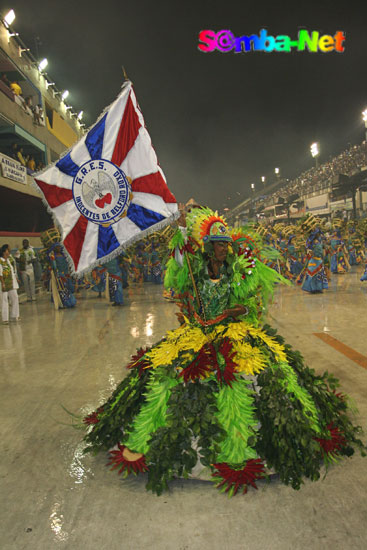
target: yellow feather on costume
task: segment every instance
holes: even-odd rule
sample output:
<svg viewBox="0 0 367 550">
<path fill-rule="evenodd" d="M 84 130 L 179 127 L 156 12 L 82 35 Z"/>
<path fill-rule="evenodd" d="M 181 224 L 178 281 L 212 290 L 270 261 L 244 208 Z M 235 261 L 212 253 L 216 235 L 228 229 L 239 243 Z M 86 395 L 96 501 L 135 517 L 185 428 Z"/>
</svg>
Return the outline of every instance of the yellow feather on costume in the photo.
<svg viewBox="0 0 367 550">
<path fill-rule="evenodd" d="M 184 325 L 174 330 L 168 332 L 166 340 L 150 350 L 145 356 L 151 361 L 151 365 L 154 369 L 160 366 L 169 364 L 177 358 L 180 352 L 185 351 L 191 351 L 195 353 L 199 351 L 207 341 L 207 337 L 206 336 L 199 327 L 186 326 Z"/>
<path fill-rule="evenodd" d="M 168 365 L 178 358 L 180 353 L 185 352 L 183 358 L 185 363 L 194 358 L 197 352 L 206 344 L 218 338 L 218 336 L 222 338 L 228 337 L 232 343 L 236 356 L 237 372 L 242 372 L 253 375 L 264 369 L 267 363 L 266 358 L 259 348 L 252 345 L 244 341 L 248 335 L 261 340 L 275 356 L 278 361 L 286 361 L 286 355 L 283 346 L 277 342 L 260 329 L 244 322 L 239 322 L 226 325 L 218 325 L 210 334 L 205 334 L 201 328 L 185 324 L 178 328 L 167 333 L 166 339 L 147 353 L 146 356 L 150 363 L 150 367 L 156 368 L 164 365 Z"/>
<path fill-rule="evenodd" d="M 286 355 L 284 351 L 284 347 L 277 342 L 260 329 L 256 328 L 251 325 L 244 322 L 240 322 L 238 323 L 234 323 L 229 325 L 224 335 L 229 337 L 233 341 L 242 341 L 249 333 L 252 337 L 261 339 L 274 354 L 279 361 L 286 361 Z"/>
<path fill-rule="evenodd" d="M 244 322 L 241 322 L 237 323 L 231 323 L 231 324 L 227 326 L 227 329 L 224 335 L 228 337 L 231 341 L 235 342 L 236 341 L 241 341 L 246 338 L 249 332 L 249 325 L 248 325 Z"/>
<path fill-rule="evenodd" d="M 284 347 L 277 342 L 275 340 L 259 329 L 251 326 L 248 326 L 248 332 L 252 337 L 261 339 L 274 354 L 278 360 L 278 361 L 282 361 L 287 362 L 286 354 L 284 350 Z"/>
<path fill-rule="evenodd" d="M 237 366 L 236 369 L 237 372 L 242 372 L 247 375 L 255 375 L 264 369 L 267 365 L 265 357 L 259 348 L 253 347 L 248 343 L 235 342 L 233 344 L 233 348 L 236 353 L 234 360 Z"/>
</svg>

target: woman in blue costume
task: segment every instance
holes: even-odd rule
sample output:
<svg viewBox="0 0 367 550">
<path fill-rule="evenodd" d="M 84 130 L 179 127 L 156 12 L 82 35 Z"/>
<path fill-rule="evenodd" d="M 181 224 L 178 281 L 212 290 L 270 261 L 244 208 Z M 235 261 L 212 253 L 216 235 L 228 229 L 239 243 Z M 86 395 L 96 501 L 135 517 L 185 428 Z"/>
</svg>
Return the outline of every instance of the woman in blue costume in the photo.
<svg viewBox="0 0 367 550">
<path fill-rule="evenodd" d="M 355 236 L 350 232 L 349 235 L 347 243 L 347 248 L 349 256 L 349 262 L 350 266 L 358 264 L 356 255 L 356 251 L 354 243 Z"/>
<path fill-rule="evenodd" d="M 107 271 L 108 280 L 109 298 L 113 306 L 119 306 L 123 305 L 123 293 L 122 274 L 120 261 L 120 257 L 115 257 L 104 264 Z"/>
<path fill-rule="evenodd" d="M 292 241 L 296 237 L 293 234 L 288 241 L 287 252 L 287 256 L 289 264 L 290 272 L 295 280 L 300 273 L 301 273 L 303 266 L 299 259 L 299 252 L 296 248 Z"/>
<path fill-rule="evenodd" d="M 338 232 L 339 240 L 339 245 L 337 249 L 337 255 L 336 253 L 337 261 L 337 273 L 342 274 L 346 273 L 350 270 L 350 265 L 348 259 L 349 254 L 348 253 L 345 242 L 340 232 Z"/>
<path fill-rule="evenodd" d="M 66 308 L 73 308 L 76 304 L 76 299 L 74 293 L 75 285 L 69 273 L 68 264 L 66 259 L 62 251 L 61 245 L 57 243 L 51 247 L 47 253 L 52 273 L 55 278 L 53 279 L 51 274 L 51 281 L 53 293 L 52 294 L 55 303 L 54 291 L 56 290 L 61 302 L 61 307 Z"/>
<path fill-rule="evenodd" d="M 299 352 L 293 350 L 269 325 L 263 324 L 262 317 L 269 296 L 276 282 L 285 282 L 282 277 L 263 263 L 260 244 L 254 242 L 242 231 L 231 233 L 224 220 L 207 208 L 195 208 L 187 216 L 187 236 L 178 231 L 173 237 L 170 246 L 172 256 L 168 263 L 165 285 L 175 288 L 181 313 L 181 326 L 169 331 L 153 346 L 138 350 L 129 363 L 129 374 L 125 375 L 109 399 L 83 420 L 91 428 L 85 437 L 86 452 L 109 451 L 110 466 L 124 475 L 146 473 L 147 488 L 160 495 L 174 477 L 197 477 L 204 471 L 219 489 L 232 495 L 256 486 L 256 480 L 277 471 L 281 482 L 299 490 L 305 478 L 314 481 L 319 479 L 324 466 L 353 455 L 354 449 L 366 450 L 359 437 L 360 429 L 351 422 L 347 396 L 334 392 L 338 381 L 327 373 L 319 375 L 305 365 Z"/>
<path fill-rule="evenodd" d="M 149 257 L 147 253 L 145 252 L 143 243 L 139 243 L 136 248 L 134 259 L 134 265 L 137 270 L 137 282 L 148 282 L 149 276 L 148 269 Z"/>
<path fill-rule="evenodd" d="M 312 293 L 322 293 L 324 289 L 328 289 L 328 284 L 324 268 L 323 259 L 323 252 L 322 245 L 317 242 L 313 248 L 312 255 L 308 262 L 306 270 L 305 277 L 304 281 L 302 285 L 302 290 Z"/>
<path fill-rule="evenodd" d="M 346 270 L 346 266 L 343 252 L 344 244 L 341 238 L 340 231 L 335 231 L 330 240 L 331 252 L 331 261 L 330 266 L 331 272 L 335 274 L 340 273 L 344 273 Z"/>
</svg>

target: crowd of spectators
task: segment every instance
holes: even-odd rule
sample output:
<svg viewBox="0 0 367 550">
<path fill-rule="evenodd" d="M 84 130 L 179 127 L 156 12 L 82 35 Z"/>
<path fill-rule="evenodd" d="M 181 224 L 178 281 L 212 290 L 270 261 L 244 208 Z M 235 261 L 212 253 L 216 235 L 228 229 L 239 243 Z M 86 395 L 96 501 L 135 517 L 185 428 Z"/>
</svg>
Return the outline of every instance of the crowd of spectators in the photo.
<svg viewBox="0 0 367 550">
<path fill-rule="evenodd" d="M 16 160 L 26 168 L 28 173 L 32 173 L 40 170 L 44 168 L 44 162 L 36 161 L 33 155 L 25 154 L 22 146 L 16 143 L 13 143 L 11 149 L 11 154 L 10 156 Z"/>
<path fill-rule="evenodd" d="M 282 185 L 275 191 L 268 196 L 264 202 L 264 206 L 269 206 L 277 203 L 280 198 L 286 199 L 294 194 L 305 195 L 317 191 L 328 188 L 331 184 L 333 177 L 339 174 L 349 175 L 367 165 L 367 142 L 364 142 L 360 145 L 351 145 L 344 151 L 334 158 L 331 158 L 326 162 L 318 167 L 314 167 L 302 173 L 296 178 L 290 181 L 284 181 L 284 185 Z"/>
<path fill-rule="evenodd" d="M 6 73 L 1 74 L 1 82 L 10 89 L 13 95 L 15 102 L 29 115 L 33 118 L 34 124 L 41 126 L 45 126 L 45 122 L 43 109 L 41 104 L 33 104 L 33 100 L 32 96 L 24 96 L 21 86 L 17 81 L 9 79 Z"/>
</svg>

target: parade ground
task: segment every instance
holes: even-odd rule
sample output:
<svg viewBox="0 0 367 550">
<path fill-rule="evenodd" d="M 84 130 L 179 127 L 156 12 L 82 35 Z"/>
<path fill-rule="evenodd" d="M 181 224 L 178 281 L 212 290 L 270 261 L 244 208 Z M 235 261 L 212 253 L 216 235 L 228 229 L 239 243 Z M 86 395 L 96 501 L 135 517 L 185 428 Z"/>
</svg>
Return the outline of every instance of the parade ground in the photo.
<svg viewBox="0 0 367 550">
<path fill-rule="evenodd" d="M 150 346 L 170 329 L 178 326 L 175 305 L 162 298 L 162 286 L 149 284 L 132 286 L 125 291 L 125 306 L 113 307 L 94 293 L 84 292 L 74 309 L 55 311 L 48 295 L 41 292 L 36 302 L 20 304 L 21 322 L 0 327 L 1 403 L 1 538 L 1 550 L 103 549 L 116 550 L 230 550 L 365 549 L 367 545 L 367 461 L 357 454 L 331 467 L 325 479 L 312 483 L 307 481 L 299 492 L 285 486 L 275 478 L 269 483 L 260 480 L 256 489 L 229 499 L 208 482 L 193 480 L 177 480 L 172 483 L 170 491 L 159 497 L 145 491 L 145 476 L 124 480 L 106 467 L 107 455 L 83 456 L 82 431 L 71 428 L 71 418 L 64 409 L 83 417 L 103 403 L 127 372 L 124 368 L 136 348 Z M 366 335 L 367 283 L 360 283 L 362 267 L 354 268 L 345 275 L 333 275 L 329 290 L 321 294 L 309 294 L 294 286 L 278 288 L 267 318 L 294 348 L 299 349 L 308 364 L 319 373 L 327 370 L 340 379 L 343 391 L 351 396 L 359 410 L 356 420 L 367 431 L 367 339 Z"/>
</svg>

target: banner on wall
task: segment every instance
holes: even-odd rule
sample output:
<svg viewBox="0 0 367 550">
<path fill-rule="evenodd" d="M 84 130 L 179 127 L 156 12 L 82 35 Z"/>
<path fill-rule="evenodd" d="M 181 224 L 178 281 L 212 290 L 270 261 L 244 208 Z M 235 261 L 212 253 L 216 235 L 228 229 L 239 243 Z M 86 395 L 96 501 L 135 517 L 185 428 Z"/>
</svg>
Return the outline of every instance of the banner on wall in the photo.
<svg viewBox="0 0 367 550">
<path fill-rule="evenodd" d="M 26 168 L 19 162 L 12 158 L 0 153 L 1 174 L 5 178 L 15 181 L 19 183 L 26 184 L 27 182 L 27 175 Z"/>
</svg>

